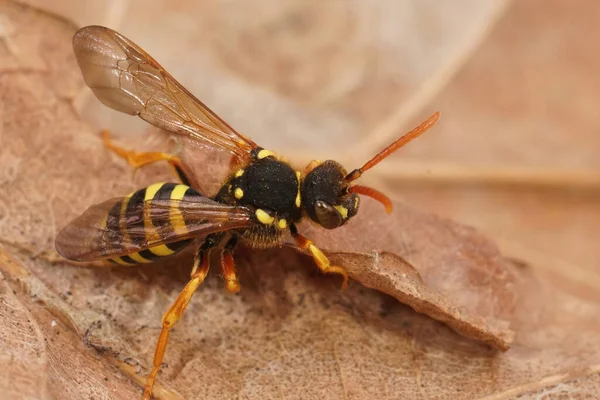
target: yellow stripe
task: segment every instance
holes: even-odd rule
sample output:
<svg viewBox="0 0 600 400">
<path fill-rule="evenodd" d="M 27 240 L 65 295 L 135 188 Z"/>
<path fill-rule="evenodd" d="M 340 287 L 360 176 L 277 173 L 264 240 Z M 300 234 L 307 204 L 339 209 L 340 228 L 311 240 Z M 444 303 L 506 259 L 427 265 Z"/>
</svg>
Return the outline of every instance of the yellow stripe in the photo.
<svg viewBox="0 0 600 400">
<path fill-rule="evenodd" d="M 153 199 L 158 191 L 165 184 L 163 183 L 157 183 L 149 186 L 146 189 L 144 200 L 144 201 L 148 201 Z"/>
<path fill-rule="evenodd" d="M 143 214 L 144 225 L 146 232 L 146 239 L 151 238 L 156 235 L 156 230 L 152 223 L 150 212 L 150 208 L 144 203 L 144 216 Z M 144 202 L 150 201 L 155 197 L 157 193 L 164 184 L 165 183 L 157 183 L 149 186 L 146 189 L 144 200 Z"/>
<path fill-rule="evenodd" d="M 176 185 L 173 189 L 171 195 L 171 200 L 183 200 L 185 193 L 188 189 L 189 187 L 185 185 Z"/>
<path fill-rule="evenodd" d="M 153 261 L 147 259 L 143 257 L 138 253 L 133 253 L 128 255 L 129 257 L 138 263 L 149 263 Z"/>
<path fill-rule="evenodd" d="M 181 212 L 175 207 L 171 207 L 170 214 L 170 221 L 172 226 L 174 230 L 177 234 L 183 234 L 187 232 L 186 225 Z M 188 186 L 184 185 L 178 185 L 173 188 L 170 199 L 174 201 L 179 201 L 183 200 L 185 193 L 188 189 Z"/>
<path fill-rule="evenodd" d="M 168 256 L 173 254 L 176 253 L 165 245 L 163 244 L 153 247 L 149 248 L 149 251 L 158 256 Z"/>
<path fill-rule="evenodd" d="M 120 258 L 114 258 L 111 260 L 119 264 L 125 266 L 129 266 L 134 265 L 136 264 L 126 262 L 124 261 Z"/>
</svg>

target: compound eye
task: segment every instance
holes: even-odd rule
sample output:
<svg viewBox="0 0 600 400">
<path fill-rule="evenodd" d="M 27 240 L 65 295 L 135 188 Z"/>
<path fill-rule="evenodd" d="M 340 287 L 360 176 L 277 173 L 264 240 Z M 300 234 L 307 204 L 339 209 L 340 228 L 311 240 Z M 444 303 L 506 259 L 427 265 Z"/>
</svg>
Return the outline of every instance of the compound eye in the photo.
<svg viewBox="0 0 600 400">
<path fill-rule="evenodd" d="M 318 200 L 320 201 L 316 201 L 314 208 L 318 223 L 323 227 L 327 229 L 333 229 L 338 227 L 342 224 L 343 220 L 342 215 L 331 205 L 323 201 Z"/>
</svg>

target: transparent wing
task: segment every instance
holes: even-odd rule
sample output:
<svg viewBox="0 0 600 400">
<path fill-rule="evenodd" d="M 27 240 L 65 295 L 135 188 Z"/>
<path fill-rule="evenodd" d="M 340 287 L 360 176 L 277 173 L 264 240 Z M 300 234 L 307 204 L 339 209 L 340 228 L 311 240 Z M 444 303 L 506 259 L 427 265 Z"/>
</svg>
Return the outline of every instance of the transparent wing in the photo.
<svg viewBox="0 0 600 400">
<path fill-rule="evenodd" d="M 225 205 L 199 195 L 192 200 L 152 200 L 139 203 L 135 208 L 129 207 L 123 213 L 125 197 L 117 198 L 92 206 L 63 229 L 56 238 L 56 248 L 59 254 L 68 259 L 78 261 L 92 261 L 100 259 L 120 257 L 163 244 L 176 242 L 212 233 L 250 227 L 253 223 L 251 211 L 244 207 Z"/>
<path fill-rule="evenodd" d="M 91 88 L 98 99 L 111 108 L 132 115 L 137 115 L 146 121 L 162 129 L 197 140 L 214 147 L 226 150 L 243 160 L 250 161 L 250 151 L 258 147 L 253 141 L 237 132 L 180 84 L 159 64 L 140 47 L 115 31 L 101 26 L 88 26 L 77 31 L 73 39 L 74 52 L 86 83 Z"/>
</svg>

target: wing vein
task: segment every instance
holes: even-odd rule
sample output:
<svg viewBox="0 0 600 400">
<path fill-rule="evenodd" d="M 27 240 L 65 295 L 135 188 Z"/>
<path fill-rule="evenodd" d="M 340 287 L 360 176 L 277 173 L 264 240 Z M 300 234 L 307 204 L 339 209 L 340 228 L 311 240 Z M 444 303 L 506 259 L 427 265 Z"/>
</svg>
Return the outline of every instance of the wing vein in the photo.
<svg viewBox="0 0 600 400">
<path fill-rule="evenodd" d="M 252 140 L 237 132 L 171 76 L 168 72 L 140 47 L 116 32 L 107 28 L 98 26 L 91 26 L 80 29 L 75 35 L 73 41 L 74 51 L 86 82 L 104 104 L 118 111 L 138 116 L 157 127 L 231 153 L 248 162 L 252 159 L 250 152 L 258 147 Z"/>
</svg>

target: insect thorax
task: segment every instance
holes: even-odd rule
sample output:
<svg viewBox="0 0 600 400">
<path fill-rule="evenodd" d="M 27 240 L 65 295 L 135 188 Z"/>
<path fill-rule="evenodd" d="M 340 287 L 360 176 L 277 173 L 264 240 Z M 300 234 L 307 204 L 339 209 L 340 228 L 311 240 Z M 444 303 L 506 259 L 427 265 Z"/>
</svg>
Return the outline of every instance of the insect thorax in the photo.
<svg viewBox="0 0 600 400">
<path fill-rule="evenodd" d="M 278 160 L 273 155 L 257 160 L 234 172 L 227 180 L 215 198 L 215 200 L 229 204 L 237 204 L 247 206 L 254 210 L 257 225 L 244 232 L 243 239 L 252 247 L 258 247 L 262 248 L 276 246 L 290 223 L 296 223 L 302 218 L 300 188 L 301 184 L 301 175 L 286 163 Z"/>
</svg>

